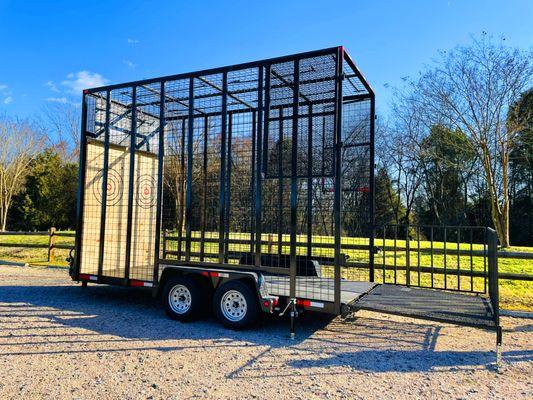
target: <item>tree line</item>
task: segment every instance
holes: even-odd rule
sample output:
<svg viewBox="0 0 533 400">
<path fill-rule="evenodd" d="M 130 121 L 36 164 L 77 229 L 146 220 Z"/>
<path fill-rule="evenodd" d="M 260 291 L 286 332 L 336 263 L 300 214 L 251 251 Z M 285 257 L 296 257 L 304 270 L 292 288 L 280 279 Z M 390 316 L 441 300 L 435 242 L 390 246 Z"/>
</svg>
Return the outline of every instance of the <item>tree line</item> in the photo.
<svg viewBox="0 0 533 400">
<path fill-rule="evenodd" d="M 497 232 L 500 243 L 504 248 L 512 244 L 531 245 L 533 241 L 533 88 L 533 52 L 509 47 L 484 35 L 474 39 L 471 44 L 445 52 L 414 79 L 405 78 L 405 84 L 395 91 L 390 120 L 380 123 L 376 146 L 378 161 L 376 180 L 377 223 L 402 223 L 493 226 Z"/>
</svg>

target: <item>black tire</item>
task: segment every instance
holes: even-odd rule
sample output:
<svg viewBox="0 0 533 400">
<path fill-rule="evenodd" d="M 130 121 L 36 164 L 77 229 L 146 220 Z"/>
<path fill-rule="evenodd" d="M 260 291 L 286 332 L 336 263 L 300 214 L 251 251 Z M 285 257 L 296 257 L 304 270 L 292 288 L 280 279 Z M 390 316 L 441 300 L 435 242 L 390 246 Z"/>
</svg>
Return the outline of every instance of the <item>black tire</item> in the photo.
<svg viewBox="0 0 533 400">
<path fill-rule="evenodd" d="M 206 306 L 206 300 L 205 291 L 201 284 L 189 276 L 181 276 L 177 277 L 172 277 L 168 279 L 164 287 L 162 299 L 166 314 L 172 319 L 184 322 L 192 321 L 197 319 L 205 312 Z"/>
<path fill-rule="evenodd" d="M 259 304 L 257 295 L 248 285 L 241 281 L 233 280 L 222 285 L 215 291 L 213 299 L 213 311 L 218 321 L 222 323 L 225 327 L 236 330 L 244 329 L 249 327 L 257 321 L 259 313 Z M 225 312 L 224 310 L 223 298 L 227 307 Z M 237 307 L 232 308 L 233 304 L 238 304 Z M 245 303 L 245 307 L 241 306 Z"/>
</svg>

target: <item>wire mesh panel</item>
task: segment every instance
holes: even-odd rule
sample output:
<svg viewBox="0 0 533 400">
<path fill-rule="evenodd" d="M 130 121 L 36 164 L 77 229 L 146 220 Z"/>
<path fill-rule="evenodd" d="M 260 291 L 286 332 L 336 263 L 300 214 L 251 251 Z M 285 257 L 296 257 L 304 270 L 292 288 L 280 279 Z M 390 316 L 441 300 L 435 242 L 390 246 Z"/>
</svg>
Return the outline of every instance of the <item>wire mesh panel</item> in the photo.
<svg viewBox="0 0 533 400">
<path fill-rule="evenodd" d="M 163 242 L 161 258 L 181 260 L 185 253 L 185 200 L 187 184 L 186 174 L 187 166 L 187 155 L 186 149 L 188 126 L 189 92 L 189 79 L 184 79 L 165 81 L 165 105 L 164 116 L 165 120 L 164 135 L 163 187 L 162 218 Z"/>
<path fill-rule="evenodd" d="M 130 163 L 129 150 L 131 145 L 132 111 L 132 100 L 133 92 L 131 88 L 117 89 L 110 92 L 109 115 L 109 137 L 106 188 L 105 186 L 106 196 L 105 206 L 106 216 L 105 220 L 102 268 L 101 272 L 103 276 L 121 278 L 125 277 L 127 222 L 129 176 Z M 103 169 L 102 177 L 106 175 Z"/>
<path fill-rule="evenodd" d="M 80 269 L 80 273 L 85 274 L 97 274 L 98 270 L 100 237 L 102 190 L 103 167 L 104 161 L 104 128 L 106 117 L 106 92 L 102 93 L 97 93 L 85 97 L 87 112 L 87 118 L 86 133 L 90 138 L 87 143 L 86 154 L 86 161 L 87 167 L 85 173 L 85 178 L 83 194 L 84 198 L 83 218 L 83 234 L 82 239 L 85 245 L 82 248 L 81 258 L 83 262 Z"/>
<path fill-rule="evenodd" d="M 133 209 L 132 218 L 132 224 L 130 270 L 130 278 L 140 280 L 151 281 L 153 276 L 153 267 L 155 259 L 156 215 L 157 177 L 159 145 L 159 122 L 160 84 L 143 85 L 136 87 L 136 110 L 135 115 L 136 121 L 133 188 L 132 205 Z"/>
<path fill-rule="evenodd" d="M 193 108 L 189 115 L 193 115 L 192 150 L 192 175 L 188 180 L 191 186 L 191 211 L 188 217 L 190 226 L 190 260 L 217 262 L 219 258 L 219 248 L 223 245 L 220 240 L 221 228 L 220 224 L 221 202 L 221 169 L 224 165 L 221 156 L 223 149 L 227 144 L 227 135 L 222 132 L 223 115 L 222 111 L 223 101 L 223 74 L 213 74 L 193 78 Z"/>
<path fill-rule="evenodd" d="M 370 240 L 372 233 L 371 202 L 371 171 L 373 167 L 371 155 L 370 128 L 370 100 L 349 100 L 343 102 L 342 157 L 342 205 L 343 209 L 342 218 L 342 250 L 346 263 L 341 273 L 344 279 L 359 281 L 368 279 L 369 269 L 371 263 L 370 256 Z"/>
<path fill-rule="evenodd" d="M 225 206 L 225 246 L 224 251 L 226 255 L 225 262 L 246 265 L 253 265 L 253 261 L 250 256 L 253 252 L 252 235 L 253 227 L 254 205 L 255 166 L 257 146 L 256 142 L 257 126 L 258 92 L 258 68 L 247 68 L 228 72 L 227 83 L 227 107 L 228 111 L 227 124 L 227 163 L 226 170 L 227 180 L 225 193 L 226 197 Z"/>
<path fill-rule="evenodd" d="M 135 112 L 133 105 L 134 92 L 132 87 L 100 92 L 97 96 L 87 96 L 90 105 L 88 112 L 86 132 L 89 137 L 86 147 L 86 163 L 84 201 L 83 237 L 81 273 L 91 274 L 114 278 L 126 278 L 127 263 L 128 219 L 131 155 L 131 151 L 135 152 L 133 175 L 132 213 L 130 259 L 129 264 L 130 270 L 129 279 L 151 280 L 154 261 L 155 219 L 155 199 L 157 172 L 158 112 L 159 92 L 155 89 L 156 85 L 137 88 Z M 132 119 L 135 114 L 135 145 L 133 151 L 131 140 L 133 133 Z"/>
</svg>

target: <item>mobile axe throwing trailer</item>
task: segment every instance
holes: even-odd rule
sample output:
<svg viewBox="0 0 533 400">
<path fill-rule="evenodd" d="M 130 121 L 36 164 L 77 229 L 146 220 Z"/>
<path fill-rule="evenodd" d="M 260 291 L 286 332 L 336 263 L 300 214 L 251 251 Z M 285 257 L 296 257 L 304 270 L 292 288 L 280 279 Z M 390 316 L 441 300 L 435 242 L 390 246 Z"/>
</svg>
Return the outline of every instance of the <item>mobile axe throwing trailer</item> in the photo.
<svg viewBox="0 0 533 400">
<path fill-rule="evenodd" d="M 291 331 L 294 335 L 294 318 L 304 309 L 339 314 L 362 308 L 391 312 L 395 310 L 359 303 L 377 290 L 395 290 L 375 283 L 374 204 L 374 144 L 375 94 L 342 46 L 304 53 L 213 69 L 85 90 L 83 94 L 76 248 L 70 272 L 75 281 L 132 286 L 146 286 L 161 295 L 168 316 L 183 321 L 198 318 L 211 304 L 216 317 L 229 328 L 245 328 L 263 313 L 291 314 Z M 494 327 L 499 327 L 496 313 L 489 315 Z M 459 305 L 467 296 L 457 293 Z M 432 304 L 447 303 L 435 297 Z"/>
</svg>

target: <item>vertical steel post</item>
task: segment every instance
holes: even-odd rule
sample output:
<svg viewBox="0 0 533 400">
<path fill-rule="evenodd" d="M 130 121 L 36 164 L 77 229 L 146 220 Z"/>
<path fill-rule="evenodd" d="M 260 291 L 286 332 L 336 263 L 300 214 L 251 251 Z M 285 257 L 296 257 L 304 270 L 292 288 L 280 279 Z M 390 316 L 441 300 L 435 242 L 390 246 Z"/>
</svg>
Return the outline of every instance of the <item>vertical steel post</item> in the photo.
<svg viewBox="0 0 533 400">
<path fill-rule="evenodd" d="M 166 105 L 165 88 L 165 81 L 163 80 L 160 85 L 159 117 L 158 157 L 157 187 L 156 214 L 156 226 L 155 230 L 156 234 L 155 239 L 153 278 L 154 287 L 158 282 L 159 276 L 160 245 L 161 237 L 162 213 L 163 183 L 165 148 L 164 150 L 165 140 L 165 109 Z"/>
<path fill-rule="evenodd" d="M 203 164 L 202 169 L 203 183 L 201 224 L 200 252 L 200 261 L 204 261 L 205 251 L 205 233 L 206 229 L 207 207 L 207 175 L 208 159 L 207 155 L 208 149 L 207 142 L 208 144 L 208 131 L 209 117 L 205 115 L 204 120 L 204 132 L 203 155 Z"/>
<path fill-rule="evenodd" d="M 263 66 L 260 66 L 258 72 L 258 89 L 257 142 L 257 159 L 256 176 L 255 199 L 255 222 L 256 226 L 255 233 L 256 237 L 255 254 L 255 266 L 261 267 L 262 237 L 262 223 L 261 219 L 262 213 L 262 176 L 263 172 L 262 151 L 262 144 L 263 126 L 268 131 L 268 123 L 270 103 L 270 65 L 266 65 L 266 73 L 265 90 L 263 84 L 265 71 Z M 265 92 L 265 100 L 263 105 L 263 89 Z"/>
<path fill-rule="evenodd" d="M 252 143 L 251 166 L 251 184 L 250 188 L 251 202 L 250 241 L 250 253 L 253 253 L 254 249 L 255 227 L 255 186 L 256 164 L 255 166 L 257 148 L 256 141 L 256 131 L 257 118 L 255 109 L 252 113 Z"/>
<path fill-rule="evenodd" d="M 186 235 L 186 251 L 185 258 L 186 262 L 189 262 L 191 257 L 191 225 L 192 203 L 192 186 L 193 178 L 192 180 L 193 168 L 193 147 L 194 125 L 194 79 L 192 76 L 189 80 L 189 90 L 188 125 L 187 148 L 187 182 L 185 219 Z"/>
<path fill-rule="evenodd" d="M 221 132 L 220 178 L 219 209 L 219 240 L 218 259 L 219 263 L 224 263 L 225 259 L 225 243 L 226 199 L 226 161 L 227 129 L 227 72 L 223 72 L 222 87 Z"/>
<path fill-rule="evenodd" d="M 335 90 L 335 114 L 334 118 L 335 136 L 334 189 L 334 283 L 334 303 L 335 313 L 340 314 L 341 310 L 341 300 L 340 296 L 341 286 L 341 243 L 342 221 L 342 148 L 342 100 L 343 96 L 342 91 L 342 74 L 344 51 L 342 47 L 338 47 L 336 55 Z"/>
<path fill-rule="evenodd" d="M 227 185 L 225 194 L 226 198 L 225 204 L 224 245 L 224 262 L 228 264 L 229 242 L 230 215 L 231 199 L 231 184 L 232 162 L 232 139 L 233 119 L 233 115 L 230 111 L 228 114 L 228 126 L 227 139 L 228 143 L 227 148 L 227 174 L 226 183 Z"/>
<path fill-rule="evenodd" d="M 374 263 L 375 261 L 374 252 L 375 230 L 375 117 L 375 95 L 372 91 L 370 99 L 370 151 L 369 170 L 370 174 L 369 211 L 370 215 L 369 216 L 370 231 L 369 244 L 370 249 L 369 258 L 370 269 L 369 270 L 369 278 L 370 282 L 375 282 L 375 267 Z"/>
<path fill-rule="evenodd" d="M 98 257 L 98 281 L 100 284 L 103 271 L 105 238 L 106 220 L 107 193 L 109 160 L 109 141 L 110 135 L 109 131 L 110 127 L 110 98 L 111 94 L 109 89 L 106 92 L 106 104 L 104 128 L 104 151 L 103 158 L 102 181 L 102 194 L 100 216 L 99 254 Z"/>
<path fill-rule="evenodd" d="M 313 160 L 312 155 L 313 151 L 313 107 L 311 102 L 308 107 L 308 135 L 307 142 L 308 140 L 307 157 L 307 257 L 312 257 L 312 243 L 313 225 L 312 204 L 313 164 Z"/>
<path fill-rule="evenodd" d="M 82 238 L 83 222 L 83 213 L 85 190 L 86 162 L 86 151 L 87 141 L 86 136 L 87 114 L 87 94 L 84 90 L 82 97 L 82 108 L 81 119 L 79 160 L 78 177 L 77 200 L 76 236 L 75 239 L 75 258 L 71 275 L 74 280 L 79 280 L 80 265 L 81 259 Z"/>
<path fill-rule="evenodd" d="M 291 148 L 291 193 L 290 204 L 291 208 L 290 219 L 290 299 L 296 299 L 296 281 L 297 265 L 296 261 L 297 245 L 296 227 L 297 225 L 297 191 L 298 187 L 297 183 L 298 143 L 298 129 L 299 107 L 299 58 L 294 61 L 293 74 L 294 78 L 293 93 L 292 133 Z"/>
<path fill-rule="evenodd" d="M 283 221 L 283 196 L 284 182 L 283 159 L 284 136 L 283 130 L 284 126 L 283 119 L 283 108 L 281 105 L 279 109 L 278 134 L 278 202 L 277 206 L 278 218 L 278 224 L 277 228 L 278 232 L 278 252 L 279 260 L 281 260 L 283 245 L 283 231 L 282 227 Z"/>
<path fill-rule="evenodd" d="M 184 117 L 181 122 L 181 141 L 180 152 L 181 150 L 180 159 L 180 190 L 179 197 L 180 197 L 178 214 L 178 259 L 181 260 L 182 258 L 183 236 L 184 214 L 184 192 L 186 184 L 185 159 L 185 123 L 186 119 Z"/>
<path fill-rule="evenodd" d="M 137 86 L 132 86 L 132 93 L 131 116 L 130 148 L 128 192 L 127 223 L 125 257 L 125 271 L 124 278 L 125 284 L 129 284 L 131 257 L 131 248 L 133 220 L 133 209 L 135 170 L 135 158 L 136 136 L 136 106 Z"/>
</svg>

